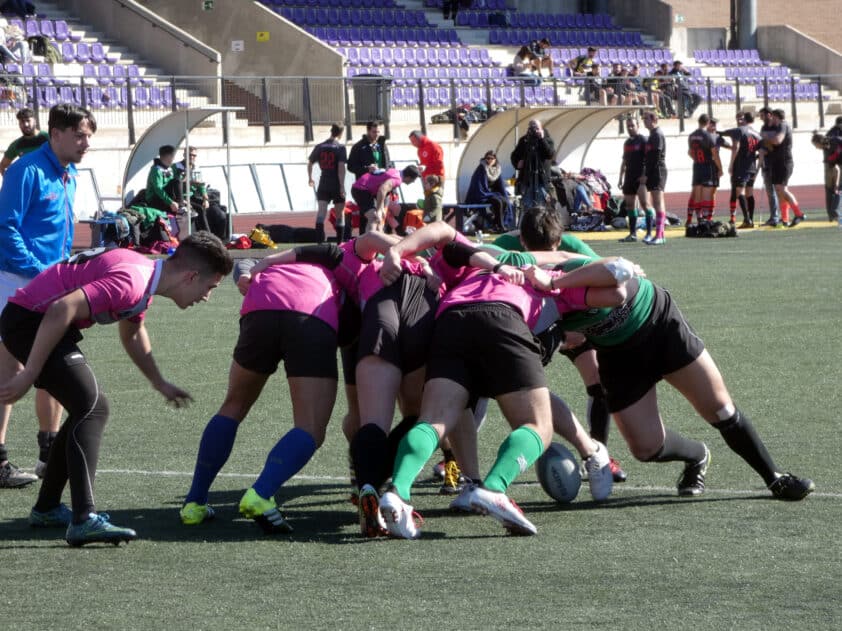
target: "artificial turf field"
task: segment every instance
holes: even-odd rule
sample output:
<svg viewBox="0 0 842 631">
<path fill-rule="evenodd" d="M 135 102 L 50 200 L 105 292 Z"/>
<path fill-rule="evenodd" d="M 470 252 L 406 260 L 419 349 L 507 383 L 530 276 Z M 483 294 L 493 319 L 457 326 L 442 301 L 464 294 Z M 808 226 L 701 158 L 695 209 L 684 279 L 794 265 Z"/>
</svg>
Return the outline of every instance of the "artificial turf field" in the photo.
<svg viewBox="0 0 842 631">
<path fill-rule="evenodd" d="M 630 476 L 605 503 L 593 504 L 585 486 L 574 503 L 558 507 L 542 491 L 530 469 L 509 490 L 539 530 L 537 537 L 512 538 L 490 517 L 452 515 L 432 483 L 418 484 L 412 502 L 426 519 L 420 541 L 362 540 L 347 494 L 347 446 L 339 426 L 346 406 L 340 394 L 325 444 L 308 466 L 276 496 L 295 533 L 269 539 L 236 512 L 240 496 L 255 478 L 271 445 L 291 426 L 287 385 L 275 375 L 239 433 L 237 445 L 209 497 L 218 514 L 214 522 L 191 528 L 181 526 L 177 510 L 188 487 L 200 433 L 224 396 L 240 298 L 230 279 L 205 303 L 183 313 L 161 298 L 148 311 L 147 322 L 156 358 L 166 378 L 190 390 L 196 402 L 186 410 L 170 410 L 123 354 L 115 326 L 90 328 L 82 345 L 110 400 L 112 410 L 99 464 L 96 500 L 117 524 L 136 528 L 141 539 L 126 546 L 67 547 L 61 531 L 32 530 L 25 520 L 38 488 L 0 491 L 0 617 L 4 629 L 90 628 L 479 629 L 841 629 L 842 488 L 838 471 L 842 372 L 840 318 L 842 231 L 812 222 L 796 230 L 752 230 L 735 239 L 689 240 L 668 232 L 667 247 L 619 244 L 614 238 L 592 244 L 602 255 L 622 254 L 641 264 L 653 280 L 669 289 L 717 361 L 738 406 L 750 416 L 781 468 L 814 479 L 818 490 L 802 503 L 774 502 L 760 480 L 667 385 L 658 390 L 667 425 L 709 444 L 713 457 L 703 497 L 680 500 L 673 489 L 681 466 L 634 462 L 614 427 L 608 447 Z M 15 409 L 7 443 L 14 462 L 28 468 L 35 461 L 35 424 L 31 392 Z M 548 369 L 552 386 L 584 420 L 586 392 L 570 362 L 558 355 Z M 494 404 L 480 435 L 481 462 L 487 470 L 507 429 Z"/>
</svg>

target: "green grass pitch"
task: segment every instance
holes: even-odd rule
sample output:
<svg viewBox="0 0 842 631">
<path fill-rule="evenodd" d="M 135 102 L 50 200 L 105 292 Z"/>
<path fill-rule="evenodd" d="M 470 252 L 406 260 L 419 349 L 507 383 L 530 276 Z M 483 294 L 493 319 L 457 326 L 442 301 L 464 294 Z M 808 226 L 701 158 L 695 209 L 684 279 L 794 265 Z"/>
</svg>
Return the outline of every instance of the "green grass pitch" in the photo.
<svg viewBox="0 0 842 631">
<path fill-rule="evenodd" d="M 802 503 L 773 502 L 760 480 L 670 388 L 658 388 L 666 424 L 709 445 L 713 456 L 704 497 L 689 500 L 676 497 L 677 464 L 646 464 L 633 461 L 614 427 L 608 445 L 630 476 L 608 501 L 595 506 L 584 487 L 576 501 L 561 508 L 544 496 L 531 469 L 510 490 L 540 532 L 535 538 L 512 538 L 488 517 L 451 515 L 432 483 L 418 484 L 413 501 L 426 520 L 421 541 L 362 540 L 347 495 L 347 445 L 340 428 L 345 402 L 340 394 L 326 443 L 302 472 L 277 495 L 295 532 L 289 537 L 267 538 L 236 512 L 239 498 L 259 472 L 268 449 L 291 425 L 287 385 L 276 375 L 240 431 L 233 454 L 210 493 L 217 520 L 191 529 L 180 525 L 177 511 L 189 483 L 200 433 L 224 396 L 240 298 L 228 279 L 207 304 L 182 312 L 166 300 L 156 300 L 146 318 L 158 362 L 166 378 L 190 390 L 196 403 L 182 412 L 168 409 L 122 352 L 115 327 L 93 327 L 82 345 L 110 400 L 112 411 L 100 459 L 96 491 L 99 509 L 138 531 L 140 539 L 127 546 L 72 549 L 63 542 L 63 531 L 30 530 L 25 520 L 38 488 L 0 491 L 0 560 L 4 576 L 0 597 L 2 628 L 361 629 L 365 628 L 452 629 L 821 629 L 840 628 L 842 490 L 837 477 L 842 396 L 842 299 L 842 232 L 834 228 L 753 232 L 736 239 L 698 240 L 670 238 L 665 248 L 601 241 L 593 245 L 602 255 L 622 254 L 641 264 L 653 280 L 670 290 L 719 365 L 738 405 L 750 416 L 781 468 L 815 479 L 818 491 Z M 26 468 L 34 465 L 36 424 L 31 393 L 15 407 L 8 443 L 13 461 Z M 552 386 L 584 420 L 586 392 L 571 364 L 559 355 L 548 368 Z M 481 461 L 487 470 L 507 429 L 494 404 L 480 436 Z"/>
</svg>

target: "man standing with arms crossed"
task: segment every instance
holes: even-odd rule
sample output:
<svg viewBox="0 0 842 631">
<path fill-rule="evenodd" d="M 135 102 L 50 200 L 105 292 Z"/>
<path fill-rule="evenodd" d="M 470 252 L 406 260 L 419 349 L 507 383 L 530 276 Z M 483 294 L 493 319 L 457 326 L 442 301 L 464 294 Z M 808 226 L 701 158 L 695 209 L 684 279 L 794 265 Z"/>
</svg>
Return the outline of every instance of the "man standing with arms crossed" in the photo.
<svg viewBox="0 0 842 631">
<path fill-rule="evenodd" d="M 9 167 L 0 189 L 0 311 L 17 289 L 26 286 L 31 279 L 51 265 L 68 257 L 71 251 L 74 229 L 73 209 L 76 187 L 76 164 L 81 161 L 88 149 L 90 139 L 97 127 L 94 117 L 88 110 L 68 104 L 58 104 L 50 110 L 48 128 L 49 140 L 36 150 L 24 156 Z M 35 396 L 39 427 L 38 437 L 39 453 L 36 473 L 43 475 L 51 443 L 59 428 L 62 410 L 59 404 L 44 391 L 38 389 Z M 19 487 L 35 481 L 38 477 L 21 471 L 9 462 L 5 441 L 12 405 L 0 405 L 0 488 Z"/>
</svg>

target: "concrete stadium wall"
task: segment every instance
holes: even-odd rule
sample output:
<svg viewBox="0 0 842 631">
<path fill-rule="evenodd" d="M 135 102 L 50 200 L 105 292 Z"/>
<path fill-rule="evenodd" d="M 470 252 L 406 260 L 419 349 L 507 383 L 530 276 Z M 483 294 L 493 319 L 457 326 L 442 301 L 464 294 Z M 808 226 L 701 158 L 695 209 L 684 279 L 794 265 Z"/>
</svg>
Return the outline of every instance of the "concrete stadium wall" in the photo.
<svg viewBox="0 0 842 631">
<path fill-rule="evenodd" d="M 57 5 L 70 12 L 116 41 L 173 75 L 192 75 L 217 76 L 220 71 L 220 54 L 205 42 L 174 26 L 161 21 L 156 15 L 133 0 L 56 0 Z"/>
<path fill-rule="evenodd" d="M 838 51 L 842 51 L 842 31 L 839 27 L 838 18 L 840 7 L 840 0 L 810 0 L 806 2 L 794 2 L 790 0 L 757 0 L 757 27 L 786 24 L 814 39 Z M 730 0 L 673 0 L 667 3 L 671 5 L 677 25 L 690 29 L 695 28 L 730 28 Z M 625 2 L 616 4 L 640 6 L 639 13 L 645 13 L 644 3 Z"/>
<path fill-rule="evenodd" d="M 222 74 L 227 77 L 342 77 L 344 58 L 331 47 L 259 3 L 246 0 L 215 0 L 211 11 L 205 11 L 201 2 L 173 2 L 169 0 L 142 0 L 142 5 L 220 51 L 222 59 Z M 313 120 L 322 121 L 343 119 L 345 99 L 341 84 L 334 82 L 317 82 L 311 97 L 310 104 Z M 268 99 L 272 104 L 291 114 L 296 120 L 303 120 L 303 86 L 299 83 L 268 94 Z M 260 88 L 254 82 L 231 79 L 242 88 L 260 98 Z"/>
<path fill-rule="evenodd" d="M 634 2 L 612 2 L 608 4 L 614 23 L 625 27 L 638 29 L 669 45 L 673 32 L 673 9 L 669 3 L 658 0 L 642 0 Z"/>
<path fill-rule="evenodd" d="M 822 82 L 833 87 L 837 90 L 842 90 L 842 55 L 833 49 L 789 26 L 764 26 L 758 28 L 758 48 L 763 58 L 774 59 L 791 66 L 797 66 L 812 74 L 825 75 Z"/>
</svg>

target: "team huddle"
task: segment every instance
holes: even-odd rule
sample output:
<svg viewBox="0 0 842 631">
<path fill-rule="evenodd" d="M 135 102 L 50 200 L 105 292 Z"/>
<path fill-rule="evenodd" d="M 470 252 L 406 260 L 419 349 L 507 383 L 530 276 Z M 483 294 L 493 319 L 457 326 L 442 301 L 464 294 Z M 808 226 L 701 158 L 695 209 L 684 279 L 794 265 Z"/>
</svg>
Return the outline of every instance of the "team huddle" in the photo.
<svg viewBox="0 0 842 631">
<path fill-rule="evenodd" d="M 775 464 L 746 415 L 736 407 L 712 359 L 669 295 L 626 259 L 583 256 L 563 233 L 558 215 L 541 207 L 525 212 L 519 232 L 501 236 L 500 245 L 476 246 L 444 222 L 434 222 L 405 238 L 372 231 L 345 243 L 304 246 L 236 265 L 237 285 L 244 297 L 225 399 L 201 436 L 192 483 L 179 513 L 183 524 L 194 527 L 214 517 L 208 491 L 230 454 L 239 428 L 270 377 L 283 361 L 292 405 L 293 427 L 270 449 L 262 472 L 240 500 L 239 510 L 269 534 L 291 532 L 293 528 L 274 500 L 279 488 L 304 467 L 322 443 L 333 411 L 338 387 L 337 350 L 341 352 L 348 409 L 344 422 L 361 535 L 417 539 L 422 522 L 410 503 L 413 483 L 440 446 L 459 475 L 451 508 L 493 516 L 512 534 L 533 535 L 538 531 L 506 492 L 514 479 L 536 462 L 558 432 L 579 451 L 595 501 L 607 498 L 619 473 L 604 444 L 609 411 L 633 455 L 640 461 L 684 463 L 676 489 L 683 497 L 703 494 L 710 453 L 706 445 L 663 426 L 654 389 L 662 378 L 679 391 L 761 477 L 775 498 L 800 501 L 814 489 L 812 481 L 786 473 Z M 38 499 L 29 516 L 33 527 L 63 527 L 70 545 L 133 540 L 137 532 L 112 524 L 106 514 L 95 512 L 93 485 L 100 442 L 108 414 L 107 402 L 78 345 L 86 326 L 118 322 L 126 353 L 169 402 L 182 406 L 190 394 L 164 379 L 153 358 L 142 319 L 154 295 L 164 295 L 183 308 L 208 299 L 213 288 L 236 267 L 218 238 L 202 231 L 184 240 L 169 260 L 153 261 L 126 249 L 88 251 L 48 268 L 12 298 L 0 317 L 4 376 L 0 400 L 11 404 L 33 386 L 46 389 L 69 413 L 52 447 Z M 561 399 L 549 391 L 544 368 L 559 349 L 579 366 L 590 395 L 604 403 L 605 421 L 589 435 Z M 489 398 L 495 399 L 511 429 L 485 476 L 480 475 L 476 436 Z M 62 491 L 69 481 L 71 508 L 61 503 Z M 392 428 L 396 402 L 403 420 Z"/>
</svg>

